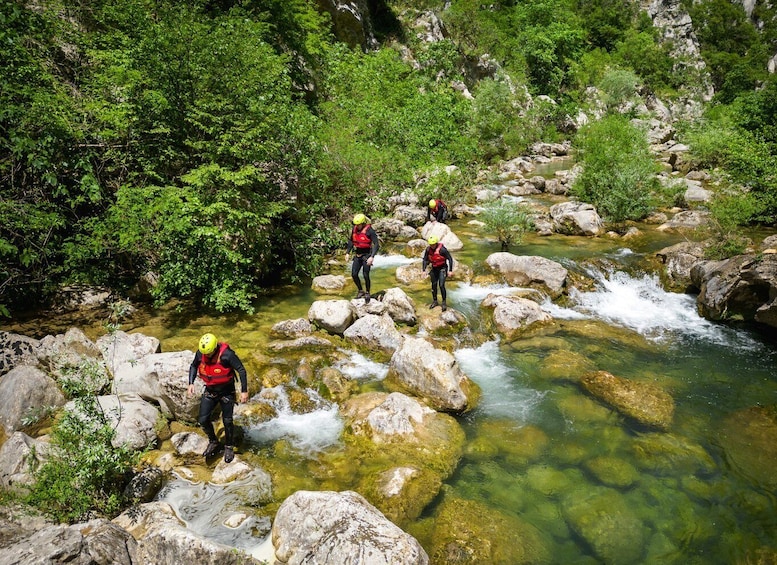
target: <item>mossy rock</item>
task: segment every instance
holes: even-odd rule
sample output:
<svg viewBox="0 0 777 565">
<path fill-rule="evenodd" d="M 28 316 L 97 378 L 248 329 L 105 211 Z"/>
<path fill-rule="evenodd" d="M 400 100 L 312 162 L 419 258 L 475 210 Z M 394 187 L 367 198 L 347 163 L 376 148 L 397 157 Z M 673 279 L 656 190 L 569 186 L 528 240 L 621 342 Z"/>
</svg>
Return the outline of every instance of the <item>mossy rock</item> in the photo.
<svg viewBox="0 0 777 565">
<path fill-rule="evenodd" d="M 539 458 L 544 452 L 549 443 L 549 438 L 545 432 L 539 428 L 531 425 L 517 427 L 515 420 L 491 420 L 481 423 L 476 429 L 476 437 L 467 445 L 467 454 L 470 459 L 489 458 L 496 456 L 503 457 L 512 464 L 523 466 Z"/>
<path fill-rule="evenodd" d="M 721 426 L 718 441 L 725 452 L 728 460 L 738 472 L 760 486 L 772 490 L 777 489 L 777 406 L 765 407 L 758 406 L 738 411 L 726 417 Z"/>
<path fill-rule="evenodd" d="M 595 368 L 593 362 L 584 355 L 578 352 L 567 350 L 556 350 L 550 352 L 542 361 L 540 369 L 540 375 L 544 378 L 560 381 L 577 382 L 583 374 L 589 372 Z"/>
<path fill-rule="evenodd" d="M 431 564 L 444 565 L 483 564 L 498 565 L 514 565 L 552 563 L 552 558 L 548 541 L 543 533 L 535 527 L 515 517 L 501 513 L 475 501 L 447 496 L 436 514 L 433 537 L 430 549 Z"/>
<path fill-rule="evenodd" d="M 639 481 L 639 473 L 635 467 L 622 459 L 612 456 L 600 456 L 591 459 L 585 462 L 585 468 L 597 481 L 606 486 L 624 489 L 632 486 Z"/>
<path fill-rule="evenodd" d="M 649 433 L 637 438 L 633 443 L 632 448 L 636 460 L 639 467 L 661 475 L 673 475 L 679 472 L 704 475 L 709 475 L 716 471 L 716 464 L 710 455 L 701 445 L 681 436 L 670 434 Z"/>
</svg>

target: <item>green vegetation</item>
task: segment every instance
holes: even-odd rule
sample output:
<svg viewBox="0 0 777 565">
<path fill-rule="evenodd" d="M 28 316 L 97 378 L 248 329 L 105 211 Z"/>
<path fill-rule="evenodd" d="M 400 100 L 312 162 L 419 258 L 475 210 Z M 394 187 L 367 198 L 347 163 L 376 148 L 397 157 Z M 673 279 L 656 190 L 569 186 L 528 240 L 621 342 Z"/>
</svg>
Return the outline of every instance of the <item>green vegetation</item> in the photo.
<svg viewBox="0 0 777 565">
<path fill-rule="evenodd" d="M 374 31 L 382 46 L 365 53 L 334 40 L 330 18 L 309 0 L 253 0 L 229 2 L 45 0 L 33 8 L 15 0 L 0 5 L 0 237 L 0 316 L 47 299 L 63 284 L 105 285 L 124 293 L 149 272 L 160 282 L 152 291 L 158 303 L 177 297 L 220 310 L 250 310 L 264 286 L 302 280 L 321 271 L 324 255 L 341 244 L 347 219 L 357 208 L 377 217 L 386 212 L 387 197 L 403 191 L 434 192 L 455 205 L 474 172 L 485 164 L 517 156 L 536 140 L 555 141 L 567 135 L 570 120 L 587 101 L 586 88 L 598 85 L 612 110 L 640 91 L 670 98 L 699 81 L 693 72 L 674 72 L 687 62 L 672 59 L 648 16 L 633 2 L 564 0 L 415 2 L 388 0 L 374 18 Z M 759 3 L 750 19 L 740 6 L 721 0 L 688 2 L 718 94 L 716 112 L 695 135 L 700 162 L 710 159 L 727 170 L 751 201 L 741 222 L 773 221 L 776 205 L 774 174 L 775 80 L 764 71 L 767 58 L 776 51 L 775 9 Z M 587 179 L 582 194 L 595 194 L 613 220 L 640 216 L 646 203 L 627 204 L 628 187 L 644 183 L 644 170 L 629 170 L 642 157 L 631 153 L 618 168 L 626 178 L 607 180 L 616 193 L 607 195 Z M 433 10 L 445 24 L 446 38 L 424 43 L 407 27 L 422 10 Z M 703 138 L 723 129 L 737 144 L 728 150 L 704 145 Z M 449 165 L 457 165 L 462 177 L 416 185 Z"/>
<path fill-rule="evenodd" d="M 534 227 L 532 212 L 528 205 L 500 199 L 486 204 L 478 217 L 485 225 L 486 229 L 495 234 L 501 245 L 502 251 L 507 251 L 511 245 L 521 243 L 524 234 Z"/>
<path fill-rule="evenodd" d="M 111 443 L 116 433 L 93 396 L 84 396 L 75 400 L 75 410 L 66 411 L 56 424 L 51 435 L 51 445 L 43 462 L 33 468 L 34 482 L 25 500 L 47 515 L 61 522 L 78 522 L 97 515 L 112 517 L 121 510 L 124 504 L 123 493 L 128 476 L 141 454 L 127 447 L 114 447 Z"/>
<path fill-rule="evenodd" d="M 617 224 L 630 220 L 637 220 L 646 216 L 652 208 L 653 195 L 658 188 L 656 176 L 657 166 L 650 152 L 644 132 L 630 123 L 625 117 L 618 115 L 608 115 L 601 120 L 588 125 L 579 132 L 575 144 L 579 152 L 579 159 L 583 166 L 583 171 L 577 178 L 572 190 L 577 197 L 594 205 L 601 216 L 607 221 Z"/>
</svg>

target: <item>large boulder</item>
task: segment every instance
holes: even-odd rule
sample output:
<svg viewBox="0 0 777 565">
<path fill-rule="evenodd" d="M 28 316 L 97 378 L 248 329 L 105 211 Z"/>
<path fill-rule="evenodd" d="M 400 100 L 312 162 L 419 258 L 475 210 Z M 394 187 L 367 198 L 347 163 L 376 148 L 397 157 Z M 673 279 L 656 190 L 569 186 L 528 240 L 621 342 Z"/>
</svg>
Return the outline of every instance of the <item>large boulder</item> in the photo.
<svg viewBox="0 0 777 565">
<path fill-rule="evenodd" d="M 570 235 L 596 236 L 604 233 L 604 227 L 602 221 L 593 205 L 580 202 L 565 202 L 553 205 L 550 209 L 550 215 L 552 219 L 554 232 Z"/>
<path fill-rule="evenodd" d="M 547 293 L 552 299 L 560 296 L 565 288 L 568 272 L 561 264 L 543 257 L 535 256 L 519 256 L 505 252 L 500 252 L 489 255 L 486 260 L 486 264 L 494 271 L 500 273 L 509 285 L 536 288 Z"/>
<path fill-rule="evenodd" d="M 326 300 L 322 301 L 316 301 L 312 303 L 308 311 L 308 320 L 314 325 L 330 333 L 340 335 L 353 323 L 357 316 L 354 306 L 347 300 Z"/>
<path fill-rule="evenodd" d="M 393 353 L 400 345 L 402 341 L 402 336 L 396 328 L 393 320 L 387 315 L 380 316 L 369 314 L 360 318 L 344 331 L 343 335 L 346 339 L 364 347 L 389 353 Z"/>
<path fill-rule="evenodd" d="M 473 409 L 479 394 L 479 388 L 460 369 L 453 355 L 434 346 L 423 338 L 406 337 L 401 346 L 392 356 L 388 373 L 384 382 L 389 386 L 425 399 L 428 404 L 437 410 L 458 413 Z"/>
<path fill-rule="evenodd" d="M 101 410 L 116 432 L 112 440 L 112 446 L 117 447 L 124 445 L 136 450 L 142 450 L 154 445 L 157 440 L 157 427 L 161 418 L 161 413 L 156 407 L 135 394 L 125 395 L 108 395 L 97 397 L 97 401 Z M 73 409 L 75 405 L 69 402 L 68 409 Z"/>
<path fill-rule="evenodd" d="M 40 463 L 45 457 L 49 446 L 48 442 L 41 439 L 35 439 L 21 432 L 15 432 L 0 448 L 0 485 L 5 489 L 13 492 L 22 493 L 32 484 L 33 480 L 31 469 L 32 468 L 33 458 Z"/>
<path fill-rule="evenodd" d="M 392 218 L 385 218 L 372 223 L 373 228 L 380 236 L 383 240 L 398 241 L 408 241 L 418 237 L 418 232 L 416 228 L 406 225 L 403 220 Z"/>
<path fill-rule="evenodd" d="M 272 530 L 272 537 L 276 558 L 282 563 L 292 565 L 315 563 L 319 565 L 340 565 L 344 563 L 366 565 L 423 565 L 429 562 L 427 555 L 419 543 L 392 523 L 360 495 L 352 491 L 338 492 L 323 492 L 297 491 L 283 502 L 277 512 Z"/>
<path fill-rule="evenodd" d="M 463 244 L 456 234 L 445 224 L 441 222 L 428 222 L 422 227 L 421 232 L 422 238 L 426 241 L 432 235 L 436 236 L 441 243 L 451 252 L 460 250 L 463 248 Z"/>
<path fill-rule="evenodd" d="M 543 310 L 538 303 L 524 298 L 490 294 L 481 303 L 482 307 L 493 309 L 493 317 L 496 328 L 508 340 L 515 337 L 528 328 L 537 324 L 542 324 L 552 321 L 552 316 Z"/>
<path fill-rule="evenodd" d="M 187 396 L 189 368 L 194 357 L 194 353 L 190 351 L 180 351 L 153 354 L 142 358 L 135 362 L 126 362 L 115 369 L 112 391 L 113 395 L 128 395 L 135 394 L 147 401 L 159 406 L 162 414 L 173 419 L 196 422 L 199 406 L 199 395 Z M 201 392 L 202 386 L 198 379 L 196 386 Z"/>
<path fill-rule="evenodd" d="M 777 431 L 777 407 L 773 406 L 766 407 L 757 406 L 738 411 L 727 416 L 720 425 L 720 430 L 716 437 L 718 443 L 724 450 L 727 462 L 741 475 L 747 477 L 760 487 L 772 490 L 777 489 Z"/>
<path fill-rule="evenodd" d="M 648 383 L 637 382 L 615 376 L 605 371 L 596 371 L 585 374 L 581 379 L 580 383 L 583 389 L 593 396 L 616 410 L 622 414 L 644 426 L 665 430 L 671 426 L 675 406 L 674 401 L 670 395 L 655 385 Z"/>
<path fill-rule="evenodd" d="M 668 287 L 672 290 L 683 292 L 690 291 L 693 285 L 691 278 L 691 270 L 694 265 L 703 259 L 704 247 L 701 243 L 696 242 L 684 241 L 660 250 L 655 254 L 664 266 L 664 278 Z"/>
<path fill-rule="evenodd" d="M 415 306 L 413 300 L 400 288 L 394 287 L 386 290 L 381 302 L 386 306 L 386 310 L 389 316 L 397 323 L 410 325 L 414 325 L 416 321 Z"/>
<path fill-rule="evenodd" d="M 113 369 L 126 362 L 135 362 L 145 356 L 160 352 L 160 342 L 157 338 L 138 333 L 128 334 L 120 330 L 97 338 L 96 345 L 101 352 L 106 364 Z"/>
<path fill-rule="evenodd" d="M 394 209 L 394 218 L 408 225 L 416 228 L 424 225 L 426 221 L 426 210 L 423 208 L 415 206 L 401 205 Z"/>
<path fill-rule="evenodd" d="M 55 381 L 36 367 L 22 365 L 16 367 L 0 379 L 0 423 L 9 435 L 26 427 L 26 419 L 33 413 L 64 405 L 66 401 L 64 396 L 60 391 Z"/>
<path fill-rule="evenodd" d="M 315 277 L 312 282 L 312 288 L 315 292 L 323 294 L 338 294 L 344 290 L 348 281 L 344 275 L 333 275 L 329 274 Z"/>
<path fill-rule="evenodd" d="M 313 328 L 309 321 L 305 318 L 299 318 L 295 319 L 285 320 L 275 323 L 271 328 L 270 333 L 272 337 L 295 339 L 308 336 L 311 334 Z"/>
<path fill-rule="evenodd" d="M 722 261 L 708 261 L 697 263 L 691 270 L 691 278 L 695 286 L 700 289 L 697 299 L 699 310 L 704 317 L 714 320 L 742 320 L 759 322 L 777 328 L 777 254 L 749 255 L 736 256 Z"/>
<path fill-rule="evenodd" d="M 0 565 L 64 563 L 76 565 L 132 565 L 143 562 L 139 558 L 135 541 L 127 532 L 120 527 L 104 519 L 97 519 L 72 525 L 47 525 L 25 538 L 3 549 L 0 553 Z"/>
</svg>

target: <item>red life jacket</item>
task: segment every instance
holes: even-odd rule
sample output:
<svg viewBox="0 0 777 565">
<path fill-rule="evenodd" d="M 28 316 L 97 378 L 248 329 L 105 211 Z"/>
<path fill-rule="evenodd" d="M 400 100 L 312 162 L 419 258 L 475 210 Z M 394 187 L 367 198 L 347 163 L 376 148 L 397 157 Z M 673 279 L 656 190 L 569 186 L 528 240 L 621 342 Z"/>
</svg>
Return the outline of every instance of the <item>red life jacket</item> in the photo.
<svg viewBox="0 0 777 565">
<path fill-rule="evenodd" d="M 232 381 L 235 377 L 235 373 L 234 369 L 221 363 L 221 357 L 228 347 L 228 343 L 220 343 L 216 354 L 212 354 L 208 360 L 203 354 L 198 369 L 198 373 L 200 377 L 204 382 L 206 386 L 210 386 L 226 384 Z"/>
<path fill-rule="evenodd" d="M 447 208 L 447 207 L 443 201 L 439 199 L 435 199 L 435 206 L 431 210 L 436 214 L 438 210 L 442 207 L 443 208 Z"/>
<path fill-rule="evenodd" d="M 439 242 L 436 246 L 432 247 L 430 245 L 428 256 L 429 261 L 433 267 L 438 268 L 444 266 L 446 262 L 446 258 L 440 253 L 443 244 Z"/>
<path fill-rule="evenodd" d="M 370 237 L 369 237 L 366 232 L 371 227 L 369 223 L 361 230 L 354 226 L 352 234 L 352 241 L 355 248 L 360 249 L 370 249 L 372 244 Z"/>
</svg>

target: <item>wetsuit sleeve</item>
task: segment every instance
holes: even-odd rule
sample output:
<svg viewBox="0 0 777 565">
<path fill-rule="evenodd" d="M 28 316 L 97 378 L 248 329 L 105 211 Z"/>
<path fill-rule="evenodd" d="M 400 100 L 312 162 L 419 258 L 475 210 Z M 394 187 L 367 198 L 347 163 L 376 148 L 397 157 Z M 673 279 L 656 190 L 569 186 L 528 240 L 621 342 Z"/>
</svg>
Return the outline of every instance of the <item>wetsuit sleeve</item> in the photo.
<svg viewBox="0 0 777 565">
<path fill-rule="evenodd" d="M 247 392 L 247 372 L 242 362 L 234 351 L 230 347 L 222 354 L 221 358 L 222 362 L 234 369 L 238 375 L 240 380 L 240 388 L 241 392 Z"/>
<path fill-rule="evenodd" d="M 422 270 L 425 270 L 429 263 L 429 248 L 427 247 L 424 252 L 422 259 Z"/>
<path fill-rule="evenodd" d="M 432 214 L 431 210 L 427 205 L 426 210 L 426 222 L 429 222 L 431 218 L 431 214 Z"/>
<path fill-rule="evenodd" d="M 346 253 L 348 253 L 352 252 L 354 246 L 353 243 L 353 236 L 352 232 L 351 232 L 348 237 L 348 241 L 346 247 Z"/>
<path fill-rule="evenodd" d="M 379 248 L 379 242 L 377 234 L 371 226 L 367 231 L 367 235 L 370 237 L 371 243 L 371 250 L 370 257 L 374 257 L 377 255 Z"/>
<path fill-rule="evenodd" d="M 452 256 L 450 253 L 447 249 L 448 248 L 443 247 L 441 251 L 441 253 L 446 260 L 448 261 L 449 267 L 449 271 L 453 271 L 453 267 L 454 263 Z"/>
<path fill-rule="evenodd" d="M 197 377 L 197 371 L 201 360 L 202 354 L 198 351 L 195 355 L 189 369 L 189 378 L 188 380 L 189 384 L 193 384 Z"/>
</svg>

